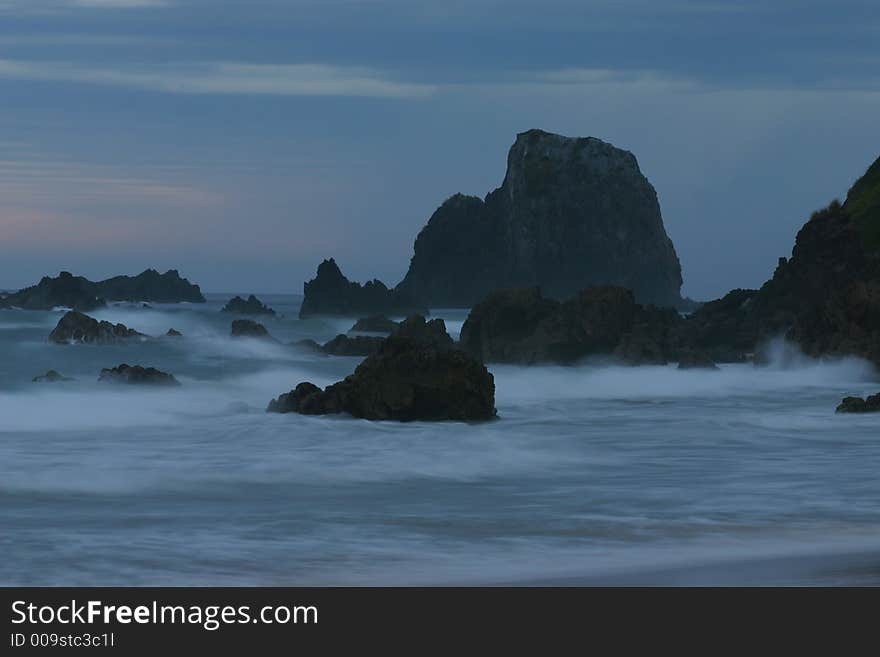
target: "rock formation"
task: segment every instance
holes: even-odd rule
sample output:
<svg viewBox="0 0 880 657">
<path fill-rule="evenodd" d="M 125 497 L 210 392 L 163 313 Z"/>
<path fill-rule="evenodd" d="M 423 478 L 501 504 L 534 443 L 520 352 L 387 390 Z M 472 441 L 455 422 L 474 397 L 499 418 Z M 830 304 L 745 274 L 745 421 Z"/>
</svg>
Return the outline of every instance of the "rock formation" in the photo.
<svg viewBox="0 0 880 657">
<path fill-rule="evenodd" d="M 293 390 L 272 401 L 267 408 L 269 412 L 314 414 L 348 413 L 356 417 L 373 420 L 430 421 L 449 420 L 476 421 L 495 418 L 494 395 L 494 379 L 482 364 L 469 355 L 453 347 L 447 333 L 445 341 L 438 333 L 439 325 L 419 319 L 407 329 L 384 340 L 378 353 L 366 358 L 351 375 L 323 390 L 308 382 L 301 383 Z"/>
<path fill-rule="evenodd" d="M 180 277 L 175 269 L 162 274 L 150 269 L 134 277 L 120 276 L 94 283 L 83 277 L 75 276 L 68 272 L 61 272 L 57 278 L 44 277 L 37 285 L 26 288 L 0 299 L 0 308 L 21 308 L 31 310 L 50 310 L 56 307 L 69 307 L 85 313 L 104 306 L 108 300 L 129 301 L 176 302 L 205 302 L 199 287 Z"/>
<path fill-rule="evenodd" d="M 844 203 L 835 202 L 814 214 L 798 233 L 791 259 L 781 258 L 772 278 L 757 291 L 735 290 L 722 299 L 706 304 L 689 318 L 687 341 L 707 349 L 715 360 L 745 358 L 763 341 L 782 334 L 809 355 L 857 355 L 880 365 L 880 209 L 880 162 L 879 158 L 850 190 Z"/>
<path fill-rule="evenodd" d="M 182 333 L 173 328 L 171 328 L 165 333 L 165 337 L 182 337 Z"/>
<path fill-rule="evenodd" d="M 329 355 L 346 356 L 360 356 L 365 357 L 378 352 L 385 338 L 370 336 L 355 336 L 351 337 L 343 334 L 341 334 L 319 347 L 321 351 Z"/>
<path fill-rule="evenodd" d="M 845 397 L 836 409 L 836 413 L 859 413 L 880 412 L 880 393 L 865 398 L 853 397 Z"/>
<path fill-rule="evenodd" d="M 66 382 L 74 380 L 72 378 L 64 376 L 55 370 L 48 370 L 44 375 L 40 375 L 33 378 L 31 382 L 40 383 Z"/>
<path fill-rule="evenodd" d="M 390 289 L 377 278 L 362 285 L 348 280 L 342 273 L 333 258 L 322 262 L 318 267 L 316 278 L 304 284 L 304 298 L 299 314 L 301 318 L 317 315 L 359 316 L 368 314 L 403 315 L 416 312 L 427 314 L 409 295 Z"/>
<path fill-rule="evenodd" d="M 231 337 L 253 337 L 267 339 L 272 339 L 268 331 L 265 326 L 255 321 L 247 319 L 237 319 L 232 322 L 231 327 Z"/>
<path fill-rule="evenodd" d="M 614 357 L 633 364 L 662 364 L 676 359 L 680 351 L 679 333 L 682 320 L 674 310 L 642 306 L 636 303 L 631 291 L 615 286 L 595 286 L 583 290 L 571 299 L 561 302 L 543 297 L 538 288 L 504 290 L 493 293 L 474 307 L 462 327 L 460 347 L 484 362 L 531 363 L 572 363 L 590 356 Z"/>
<path fill-rule="evenodd" d="M 611 284 L 632 289 L 638 302 L 666 306 L 680 305 L 681 268 L 672 243 L 665 231 L 655 190 L 641 172 L 634 155 L 595 138 L 568 138 L 535 129 L 518 135 L 508 155 L 507 171 L 502 185 L 483 200 L 458 194 L 445 201 L 418 235 L 408 273 L 396 290 L 432 307 L 470 307 L 497 289 L 538 286 L 550 298 L 565 299 L 590 285 Z"/>
<path fill-rule="evenodd" d="M 237 296 L 232 299 L 226 304 L 222 310 L 224 312 L 239 314 L 260 315 L 269 315 L 273 316 L 276 314 L 274 310 L 267 306 L 254 295 L 252 293 L 247 300 Z"/>
<path fill-rule="evenodd" d="M 350 330 L 350 332 L 384 333 L 389 334 L 393 332 L 398 328 L 399 324 L 383 315 L 373 315 L 373 316 L 362 318 L 355 323 Z"/>
<path fill-rule="evenodd" d="M 68 311 L 60 320 L 49 336 L 49 341 L 60 344 L 78 343 L 109 344 L 133 338 L 145 338 L 144 334 L 129 328 L 120 323 L 115 325 L 107 321 L 99 321 L 89 316 L 76 311 Z"/>
<path fill-rule="evenodd" d="M 180 384 L 173 375 L 163 372 L 152 367 L 132 366 L 122 364 L 114 368 L 109 368 L 102 369 L 99 378 L 100 382 L 142 385 L 173 386 L 179 386 Z"/>
</svg>

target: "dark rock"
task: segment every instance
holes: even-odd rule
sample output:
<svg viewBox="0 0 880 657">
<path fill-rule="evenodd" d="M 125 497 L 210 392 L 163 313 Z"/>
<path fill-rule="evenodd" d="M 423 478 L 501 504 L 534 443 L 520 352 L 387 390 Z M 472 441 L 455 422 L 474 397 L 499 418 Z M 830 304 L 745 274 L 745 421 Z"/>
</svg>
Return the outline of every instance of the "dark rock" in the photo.
<svg viewBox="0 0 880 657">
<path fill-rule="evenodd" d="M 276 315 L 275 311 L 264 304 L 257 297 L 252 294 L 245 300 L 238 296 L 230 300 L 221 311 L 230 313 L 256 315 Z"/>
<path fill-rule="evenodd" d="M 89 316 L 76 311 L 69 311 L 63 316 L 49 336 L 49 340 L 58 344 L 79 343 L 109 344 L 133 338 L 142 338 L 146 336 L 121 324 L 113 324 L 107 321 L 99 321 Z"/>
<path fill-rule="evenodd" d="M 880 393 L 870 396 L 865 399 L 857 397 L 845 397 L 837 407 L 836 412 L 841 413 L 857 413 L 880 412 Z"/>
<path fill-rule="evenodd" d="M 304 403 L 307 398 L 313 397 L 317 400 L 319 396 L 323 394 L 322 389 L 315 385 L 309 382 L 304 382 L 297 385 L 293 391 L 281 395 L 276 399 L 271 401 L 268 406 L 267 412 L 281 413 L 287 413 L 294 412 L 306 414 L 320 414 L 318 413 L 308 413 L 306 409 L 311 408 L 309 404 Z"/>
<path fill-rule="evenodd" d="M 389 334 L 395 331 L 399 326 L 398 322 L 389 319 L 383 315 L 376 315 L 359 319 L 350 330 L 350 332 L 365 332 L 384 333 Z"/>
<path fill-rule="evenodd" d="M 198 285 L 193 284 L 180 276 L 177 270 L 170 270 L 162 274 L 153 269 L 148 269 L 136 276 L 118 276 L 95 283 L 95 290 L 98 295 L 109 300 L 138 301 L 161 303 L 176 303 L 181 302 L 204 303 L 205 299 Z"/>
<path fill-rule="evenodd" d="M 631 363 L 665 363 L 677 354 L 681 319 L 673 309 L 646 308 L 638 304 L 629 290 L 613 286 L 597 286 L 580 291 L 578 295 L 562 303 L 543 297 L 537 288 L 506 290 L 493 293 L 473 308 L 462 328 L 460 347 L 485 362 L 532 363 L 571 363 L 589 356 L 613 356 Z"/>
<path fill-rule="evenodd" d="M 301 318 L 317 315 L 341 315 L 356 316 L 370 314 L 400 315 L 415 312 L 428 313 L 407 294 L 391 290 L 379 280 L 370 281 L 363 285 L 348 280 L 332 258 L 322 262 L 318 268 L 316 278 L 304 284 L 304 298 L 299 314 Z"/>
<path fill-rule="evenodd" d="M 166 332 L 165 336 L 168 337 L 182 337 L 182 333 L 172 328 L 171 328 Z"/>
<path fill-rule="evenodd" d="M 33 382 L 63 382 L 75 380 L 64 376 L 58 372 L 54 370 L 49 370 L 43 375 L 37 376 L 32 379 Z"/>
<path fill-rule="evenodd" d="M 384 340 L 379 352 L 365 359 L 349 377 L 322 390 L 306 382 L 270 403 L 268 411 L 313 414 L 347 413 L 364 419 L 409 421 L 420 420 L 451 420 L 472 421 L 487 420 L 495 417 L 494 398 L 494 379 L 485 367 L 468 354 L 453 348 L 444 348 L 409 337 L 394 335 Z"/>
<path fill-rule="evenodd" d="M 696 311 L 688 323 L 688 340 L 705 349 L 715 360 L 726 360 L 725 356 L 742 357 L 749 352 L 755 352 L 760 344 L 778 336 L 784 336 L 809 356 L 838 355 L 860 356 L 880 365 L 880 259 L 880 162 L 879 158 L 849 191 L 845 203 L 835 202 L 814 214 L 798 233 L 791 259 L 781 258 L 772 278 L 757 291 L 737 291 Z"/>
<path fill-rule="evenodd" d="M 320 349 L 326 354 L 340 356 L 367 356 L 377 353 L 385 338 L 380 337 L 360 336 L 351 337 L 341 334 L 324 344 Z"/>
<path fill-rule="evenodd" d="M 10 294 L 0 301 L 0 307 L 10 308 L 14 307 L 30 310 L 50 310 L 57 307 L 73 308 L 83 312 L 91 311 L 105 306 L 107 302 L 97 294 L 93 283 L 82 277 L 74 276 L 68 272 L 61 272 L 57 278 L 44 277 L 37 285 L 23 289 L 16 293 Z"/>
<path fill-rule="evenodd" d="M 436 318 L 429 321 L 422 315 L 411 315 L 399 324 L 392 335 L 398 338 L 407 339 L 424 346 L 430 346 L 442 349 L 453 347 L 454 342 L 447 332 L 444 319 Z"/>
<path fill-rule="evenodd" d="M 152 367 L 132 366 L 122 364 L 114 368 L 105 368 L 100 371 L 99 382 L 145 385 L 170 386 L 179 386 L 180 384 L 173 375 L 163 372 Z"/>
<path fill-rule="evenodd" d="M 681 268 L 672 243 L 665 231 L 655 190 L 641 172 L 634 155 L 594 138 L 569 138 L 534 129 L 518 135 L 508 155 L 507 170 L 502 186 L 483 199 L 458 195 L 449 198 L 434 214 L 417 237 L 409 272 L 396 289 L 432 307 L 469 307 L 497 289 L 538 286 L 551 298 L 566 299 L 589 285 L 612 284 L 633 290 L 638 301 L 663 306 L 680 305 Z"/>
<path fill-rule="evenodd" d="M 697 351 L 684 351 L 681 355 L 679 360 L 678 369 L 682 370 L 697 369 L 718 370 L 719 368 L 715 363 L 706 353 Z"/>
<path fill-rule="evenodd" d="M 319 352 L 323 353 L 322 345 L 312 339 L 303 339 L 291 343 L 292 346 L 308 351 Z"/>
<path fill-rule="evenodd" d="M 25 288 L 0 300 L 0 308 L 17 307 L 32 310 L 50 310 L 56 307 L 69 307 L 85 313 L 106 305 L 106 300 L 131 301 L 175 302 L 183 301 L 200 302 L 205 301 L 197 285 L 192 285 L 185 279 L 181 279 L 177 271 L 171 270 L 161 275 L 154 270 L 147 270 L 135 277 L 121 276 L 94 283 L 83 277 L 74 276 L 68 272 L 61 272 L 57 278 L 44 277 L 37 285 Z"/>
<path fill-rule="evenodd" d="M 237 319 L 232 322 L 231 327 L 231 336 L 236 337 L 244 337 L 271 338 L 265 326 L 255 321 L 247 319 Z"/>
</svg>

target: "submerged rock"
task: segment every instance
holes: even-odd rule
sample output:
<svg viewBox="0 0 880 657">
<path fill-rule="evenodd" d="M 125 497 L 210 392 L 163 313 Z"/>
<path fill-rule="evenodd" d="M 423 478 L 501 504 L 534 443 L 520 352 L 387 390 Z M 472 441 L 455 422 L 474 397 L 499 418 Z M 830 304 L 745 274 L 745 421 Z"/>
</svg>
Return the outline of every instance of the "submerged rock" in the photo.
<svg viewBox="0 0 880 657">
<path fill-rule="evenodd" d="M 867 397 L 866 399 L 857 397 L 845 397 L 838 406 L 836 410 L 837 413 L 857 413 L 880 412 L 880 393 Z"/>
<path fill-rule="evenodd" d="M 231 327 L 231 337 L 253 337 L 271 339 L 271 336 L 265 326 L 255 321 L 247 319 L 237 319 L 232 322 Z"/>
<path fill-rule="evenodd" d="M 103 368 L 99 376 L 99 382 L 145 385 L 170 386 L 179 386 L 180 384 L 173 375 L 163 372 L 152 367 L 132 366 L 122 364 L 114 368 Z"/>
<path fill-rule="evenodd" d="M 410 269 L 396 289 L 432 307 L 469 307 L 498 289 L 539 286 L 549 298 L 567 299 L 588 286 L 613 285 L 632 289 L 638 302 L 670 307 L 680 305 L 681 269 L 674 247 L 664 228 L 656 192 L 641 171 L 633 154 L 595 138 L 570 138 L 540 130 L 530 130 L 518 135 L 508 154 L 506 174 L 502 186 L 481 199 L 458 194 L 443 202 L 416 238 Z"/>
<path fill-rule="evenodd" d="M 271 412 L 314 414 L 348 413 L 356 417 L 374 420 L 429 421 L 450 420 L 477 421 L 495 418 L 493 375 L 471 355 L 447 345 L 434 334 L 433 341 L 402 335 L 393 335 L 383 341 L 379 352 L 365 359 L 351 376 L 322 390 L 310 382 L 301 383 L 293 390 L 272 401 L 267 410 Z"/>
<path fill-rule="evenodd" d="M 55 370 L 49 370 L 44 375 L 40 375 L 33 378 L 32 382 L 42 383 L 47 382 L 65 382 L 75 380 L 71 378 L 64 376 Z"/>
<path fill-rule="evenodd" d="M 77 311 L 69 311 L 63 316 L 49 336 L 49 341 L 60 344 L 78 343 L 109 344 L 134 338 L 145 338 L 143 334 L 120 323 L 115 325 L 107 321 L 100 321 Z"/>
<path fill-rule="evenodd" d="M 399 324 L 383 315 L 376 315 L 360 319 L 351 327 L 350 332 L 361 332 L 384 333 L 389 334 L 393 332 L 398 328 Z"/>
<path fill-rule="evenodd" d="M 348 280 L 342 273 L 333 258 L 322 262 L 318 267 L 316 278 L 304 284 L 304 298 L 299 314 L 301 318 L 317 315 L 342 315 L 357 316 L 367 314 L 401 315 L 416 312 L 427 313 L 423 307 L 407 294 L 391 290 L 383 283 L 376 279 L 362 285 Z"/>
<path fill-rule="evenodd" d="M 276 315 L 275 311 L 258 299 L 255 295 L 251 294 L 247 300 L 237 296 L 230 300 L 223 308 L 222 312 L 241 314 L 258 315 Z"/>
</svg>

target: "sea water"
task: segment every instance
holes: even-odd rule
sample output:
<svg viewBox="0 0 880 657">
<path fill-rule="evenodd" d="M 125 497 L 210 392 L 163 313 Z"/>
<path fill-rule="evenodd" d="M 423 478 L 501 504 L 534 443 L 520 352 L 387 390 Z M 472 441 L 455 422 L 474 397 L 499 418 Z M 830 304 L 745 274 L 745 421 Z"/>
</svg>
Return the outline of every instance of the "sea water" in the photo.
<svg viewBox="0 0 880 657">
<path fill-rule="evenodd" d="M 880 584 L 880 417 L 834 414 L 842 396 L 880 392 L 878 374 L 859 360 L 816 361 L 781 357 L 768 367 L 723 364 L 718 372 L 586 364 L 570 367 L 490 366 L 497 388 L 498 421 L 479 424 L 370 422 L 343 416 L 314 417 L 265 413 L 267 402 L 305 380 L 324 386 L 351 373 L 361 359 L 318 355 L 289 344 L 304 337 L 324 341 L 350 328 L 355 318 L 298 320 L 299 296 L 262 296 L 280 316 L 261 319 L 278 343 L 229 337 L 230 316 L 219 311 L 230 295 L 211 295 L 207 304 L 117 304 L 92 314 L 157 337 L 173 327 L 185 336 L 104 346 L 49 344 L 46 338 L 64 311 L 0 310 L 0 585 L 69 585 L 616 584 Z M 99 370 L 123 363 L 153 366 L 176 375 L 180 388 L 157 389 L 97 383 Z M 456 338 L 467 311 L 436 311 Z M 46 384 L 30 380 L 52 368 L 75 381 Z"/>
</svg>

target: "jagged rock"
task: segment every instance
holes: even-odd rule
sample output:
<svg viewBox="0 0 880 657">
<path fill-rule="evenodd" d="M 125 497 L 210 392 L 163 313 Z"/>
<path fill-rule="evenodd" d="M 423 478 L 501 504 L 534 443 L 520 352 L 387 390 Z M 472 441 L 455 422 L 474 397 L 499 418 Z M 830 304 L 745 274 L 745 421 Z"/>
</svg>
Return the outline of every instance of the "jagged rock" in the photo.
<svg viewBox="0 0 880 657">
<path fill-rule="evenodd" d="M 227 303 L 221 311 L 226 312 L 239 314 L 260 315 L 276 315 L 275 311 L 267 306 L 252 294 L 246 300 L 236 296 Z"/>
<path fill-rule="evenodd" d="M 383 315 L 374 315 L 369 317 L 359 319 L 351 328 L 349 332 L 361 332 L 384 333 L 389 334 L 393 332 L 398 328 L 399 324 Z"/>
<path fill-rule="evenodd" d="M 391 290 L 379 280 L 370 281 L 362 285 L 348 280 L 332 258 L 322 262 L 318 268 L 316 278 L 304 284 L 304 298 L 299 314 L 301 318 L 317 315 L 332 315 L 355 316 L 367 314 L 401 315 L 415 312 L 428 313 L 407 294 Z"/>
<path fill-rule="evenodd" d="M 267 410 L 274 412 L 293 412 L 308 414 L 348 413 L 356 417 L 374 420 L 429 421 L 448 420 L 477 421 L 495 418 L 494 379 L 484 366 L 469 355 L 457 349 L 446 347 L 412 337 L 393 335 L 383 341 L 379 352 L 365 359 L 349 377 L 322 390 L 312 383 L 301 383 L 292 391 L 271 402 Z"/>
<path fill-rule="evenodd" d="M 638 301 L 663 306 L 680 305 L 681 268 L 672 243 L 665 231 L 655 190 L 641 172 L 634 155 L 594 138 L 569 138 L 535 129 L 519 134 L 508 155 L 507 170 L 503 184 L 483 200 L 458 194 L 450 198 L 435 213 L 417 237 L 409 270 L 396 289 L 432 307 L 469 307 L 497 289 L 538 286 L 551 298 L 569 298 L 587 286 L 611 284 L 633 290 Z"/>
<path fill-rule="evenodd" d="M 96 294 L 109 300 L 138 301 L 161 303 L 176 303 L 181 302 L 204 303 L 205 299 L 198 285 L 193 284 L 180 276 L 178 270 L 169 270 L 162 274 L 153 269 L 148 269 L 135 276 L 118 276 L 95 283 Z"/>
<path fill-rule="evenodd" d="M 583 290 L 573 298 L 561 303 L 544 297 L 537 288 L 496 291 L 474 307 L 462 327 L 460 347 L 485 362 L 532 363 L 571 363 L 589 356 L 614 356 L 630 363 L 664 363 L 677 356 L 680 318 L 673 309 L 645 308 L 638 304 L 629 290 L 613 286 L 597 286 Z"/>
<path fill-rule="evenodd" d="M 106 306 L 106 301 L 97 294 L 93 283 L 82 277 L 77 277 L 68 272 L 61 272 L 57 278 L 44 277 L 37 285 L 23 289 L 0 300 L 0 307 L 10 308 L 14 307 L 30 310 L 50 310 L 57 307 L 73 308 L 82 312 L 87 312 Z"/>
<path fill-rule="evenodd" d="M 120 323 L 115 325 L 107 321 L 100 321 L 77 311 L 69 311 L 63 316 L 49 336 L 49 341 L 60 344 L 79 343 L 109 344 L 133 338 L 144 338 L 143 334 Z"/>
<path fill-rule="evenodd" d="M 308 351 L 319 352 L 323 353 L 323 349 L 321 344 L 312 339 L 303 339 L 291 343 L 292 346 Z"/>
<path fill-rule="evenodd" d="M 50 310 L 56 307 L 69 307 L 82 312 L 88 312 L 107 305 L 105 300 L 133 301 L 174 302 L 184 301 L 205 302 L 198 287 L 181 278 L 175 269 L 160 275 L 156 270 L 147 270 L 135 277 L 121 276 L 94 283 L 83 277 L 75 276 L 68 272 L 61 272 L 57 278 L 44 277 L 37 285 L 23 289 L 0 300 L 0 308 L 17 307 L 32 310 Z"/>
<path fill-rule="evenodd" d="M 345 356 L 368 356 L 377 352 L 385 338 L 380 337 L 360 336 L 351 337 L 341 334 L 323 345 L 320 349 L 325 353 L 330 355 Z"/>
<path fill-rule="evenodd" d="M 880 365 L 880 254 L 880 158 L 850 189 L 844 204 L 834 201 L 826 208 L 815 213 L 798 233 L 791 259 L 781 258 L 772 278 L 757 291 L 736 291 L 698 310 L 688 322 L 688 340 L 705 349 L 715 360 L 726 360 L 725 356 L 742 357 L 764 341 L 783 335 L 809 356 L 836 355 L 857 355 Z"/>
<path fill-rule="evenodd" d="M 715 363 L 706 353 L 698 351 L 692 351 L 688 350 L 683 352 L 679 359 L 678 369 L 683 370 L 695 369 L 714 370 L 720 369 Z"/>
<path fill-rule="evenodd" d="M 231 327 L 231 337 L 248 337 L 265 338 L 272 339 L 265 326 L 255 321 L 247 319 L 237 319 L 232 322 Z"/>
<path fill-rule="evenodd" d="M 75 380 L 71 378 L 64 376 L 55 370 L 49 370 L 44 375 L 36 376 L 31 381 L 40 383 L 45 382 L 65 382 Z"/>
<path fill-rule="evenodd" d="M 857 413 L 880 412 L 880 393 L 867 397 L 866 399 L 857 397 L 845 397 L 836 409 L 836 413 Z"/>
<path fill-rule="evenodd" d="M 152 367 L 132 366 L 122 364 L 114 368 L 102 368 L 99 378 L 99 382 L 145 385 L 172 386 L 179 386 L 180 384 L 173 375 L 163 372 Z"/>
<path fill-rule="evenodd" d="M 171 328 L 166 332 L 165 336 L 168 337 L 182 337 L 182 333 L 172 328 Z"/>
</svg>

